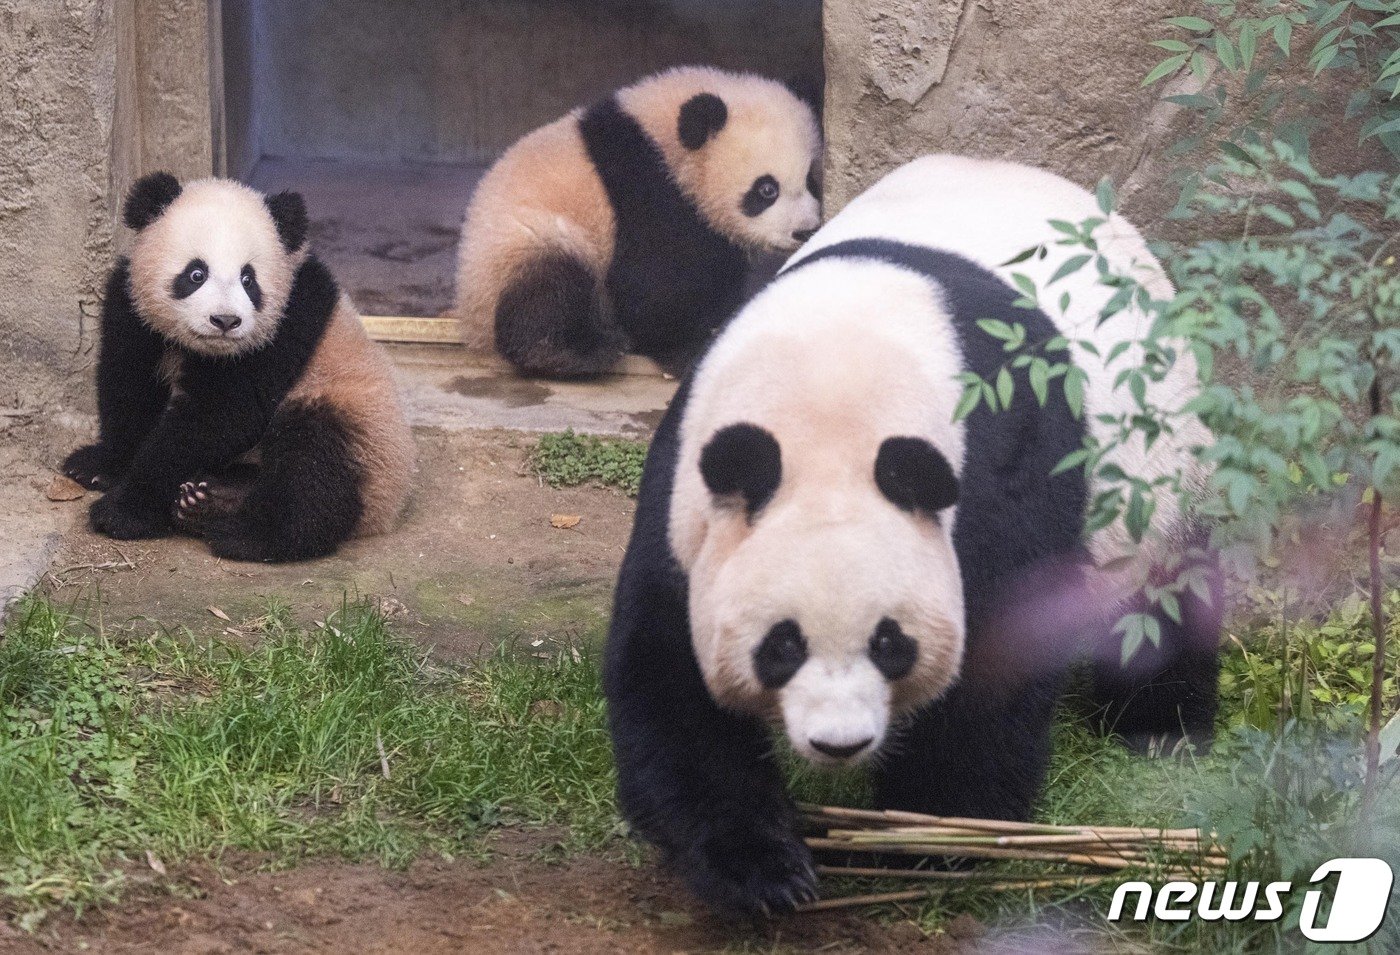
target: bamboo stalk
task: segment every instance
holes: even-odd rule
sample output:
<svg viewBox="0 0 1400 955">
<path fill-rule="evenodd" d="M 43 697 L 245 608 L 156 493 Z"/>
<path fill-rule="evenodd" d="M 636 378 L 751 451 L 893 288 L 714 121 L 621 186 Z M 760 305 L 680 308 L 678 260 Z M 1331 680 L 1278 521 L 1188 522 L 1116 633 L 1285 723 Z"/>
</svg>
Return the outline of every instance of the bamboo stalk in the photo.
<svg viewBox="0 0 1400 955">
<path fill-rule="evenodd" d="M 921 831 L 932 828 L 945 828 L 950 830 L 1005 833 L 1054 835 L 1096 833 L 1156 839 L 1173 838 L 1200 838 L 1201 832 L 1196 828 L 1160 829 L 1141 827 L 1095 826 L 1067 826 L 962 817 L 942 817 L 897 810 L 870 810 L 841 807 L 818 806 L 804 803 L 798 807 L 802 815 L 818 821 L 833 819 L 855 820 L 878 823 L 898 829 L 912 828 Z"/>
<path fill-rule="evenodd" d="M 978 858 L 1057 862 L 1116 869 L 1129 868 L 1145 860 L 1080 853 L 1063 853 L 969 845 L 945 846 L 928 844 L 891 843 L 887 844 L 855 843 L 843 840 L 809 837 L 804 841 L 812 849 L 841 849 L 846 851 L 925 856 L 933 855 Z"/>
<path fill-rule="evenodd" d="M 794 911 L 802 912 L 826 911 L 835 909 L 909 901 L 919 901 L 933 897 L 939 891 L 933 887 L 853 896 L 834 897 L 800 905 Z M 1109 876 L 1081 876 L 1068 881 L 1049 877 L 1005 880 L 999 883 L 985 885 L 980 887 L 992 891 L 1017 891 L 1060 886 L 1073 883 L 1077 887 L 1085 887 L 1105 881 Z"/>
</svg>

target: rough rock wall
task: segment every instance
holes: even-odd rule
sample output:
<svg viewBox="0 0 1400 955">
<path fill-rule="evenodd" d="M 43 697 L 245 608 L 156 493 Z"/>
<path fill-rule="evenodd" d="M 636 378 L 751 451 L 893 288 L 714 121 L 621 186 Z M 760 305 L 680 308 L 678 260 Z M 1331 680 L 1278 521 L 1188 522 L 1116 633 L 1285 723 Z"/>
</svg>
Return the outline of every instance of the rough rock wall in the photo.
<svg viewBox="0 0 1400 955">
<path fill-rule="evenodd" d="M 1160 35 L 1159 20 L 1183 11 L 1183 0 L 824 0 L 828 210 L 834 211 L 887 171 L 924 152 L 945 151 L 1015 159 L 1045 166 L 1090 187 L 1105 173 L 1116 179 L 1130 211 L 1148 223 L 1160 217 L 1171 204 L 1163 170 L 1155 167 L 1155 147 L 1170 141 L 1176 108 L 1159 103 L 1157 89 L 1141 89 L 1140 80 L 1162 54 L 1147 42 Z"/>
<path fill-rule="evenodd" d="M 209 175 L 213 157 L 209 57 L 205 26 L 211 5 L 207 0 L 0 0 L 0 408 L 51 408 L 71 400 L 90 407 L 90 368 L 100 287 L 112 257 L 126 238 L 117 227 L 120 200 L 130 182 L 145 171 L 166 167 L 184 176 Z"/>
<path fill-rule="evenodd" d="M 75 353 L 79 326 L 93 322 L 99 278 L 111 253 L 110 150 L 115 97 L 115 16 L 112 4 L 101 0 L 71 0 L 65 3 L 0 0 L 0 408 L 29 408 L 42 403 L 82 361 Z"/>
</svg>

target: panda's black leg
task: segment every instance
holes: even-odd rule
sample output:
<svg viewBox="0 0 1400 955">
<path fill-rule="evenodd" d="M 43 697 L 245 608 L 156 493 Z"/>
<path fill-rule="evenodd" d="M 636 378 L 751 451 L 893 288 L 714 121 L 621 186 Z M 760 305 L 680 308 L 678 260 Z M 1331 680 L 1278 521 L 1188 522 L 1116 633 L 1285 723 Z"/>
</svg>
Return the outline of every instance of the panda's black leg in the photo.
<svg viewBox="0 0 1400 955">
<path fill-rule="evenodd" d="M 1120 638 L 1116 635 L 1097 641 L 1092 666 L 1091 699 L 1094 720 L 1101 731 L 1120 737 L 1130 748 L 1143 753 L 1172 754 L 1183 741 L 1193 744 L 1200 753 L 1210 749 L 1218 705 L 1219 641 L 1223 595 L 1218 570 L 1211 568 L 1211 601 L 1204 601 L 1190 591 L 1181 597 L 1181 622 L 1176 622 L 1159 610 L 1154 613 L 1162 633 L 1158 645 L 1144 644 L 1124 666 L 1119 655 Z"/>
<path fill-rule="evenodd" d="M 297 561 L 328 555 L 355 532 L 362 512 L 361 473 L 353 431 L 334 408 L 318 404 L 284 405 L 277 413 L 261 446 L 261 463 L 255 479 L 240 499 L 225 485 L 218 513 L 200 528 L 214 554 L 227 559 L 251 561 Z M 190 495 L 196 510 L 202 505 L 197 486 Z"/>
<path fill-rule="evenodd" d="M 659 847 L 672 867 L 701 899 L 723 912 L 750 913 L 781 911 L 814 897 L 816 880 L 810 854 L 797 834 L 794 810 L 773 755 L 766 727 L 759 721 L 722 711 L 708 694 L 691 648 L 683 585 L 678 585 L 662 529 L 650 547 L 639 547 L 635 536 L 620 578 L 606 662 L 605 685 L 618 774 L 619 801 L 624 815 L 641 836 Z"/>
<path fill-rule="evenodd" d="M 500 354 L 523 372 L 554 377 L 572 377 L 594 375 L 608 371 L 617 362 L 626 346 L 626 338 L 608 319 L 596 276 L 579 260 L 562 252 L 545 255 L 523 266 L 504 289 L 497 302 L 495 317 L 496 347 Z"/>
<path fill-rule="evenodd" d="M 875 799 L 878 807 L 930 814 L 1017 820 L 1028 820 L 1041 787 L 1050 751 L 1049 734 L 1062 680 L 1058 673 L 1010 687 L 986 687 L 970 681 L 959 684 L 939 701 L 921 712 L 895 735 L 875 769 Z"/>
</svg>

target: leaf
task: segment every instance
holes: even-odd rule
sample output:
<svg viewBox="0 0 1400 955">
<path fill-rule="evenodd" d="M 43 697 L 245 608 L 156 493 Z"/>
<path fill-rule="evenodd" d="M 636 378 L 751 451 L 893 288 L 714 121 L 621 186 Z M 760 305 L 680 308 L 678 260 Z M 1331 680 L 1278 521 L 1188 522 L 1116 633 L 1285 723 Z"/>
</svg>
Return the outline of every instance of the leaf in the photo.
<svg viewBox="0 0 1400 955">
<path fill-rule="evenodd" d="M 581 517 L 577 515 L 553 514 L 550 518 L 550 523 L 552 527 L 559 529 L 570 529 L 578 526 L 581 521 Z"/>
<path fill-rule="evenodd" d="M 1088 254 L 1079 254 L 1066 259 L 1056 270 L 1046 283 L 1047 287 L 1080 270 L 1091 260 L 1092 256 Z"/>
<path fill-rule="evenodd" d="M 163 876 L 167 875 L 167 868 L 151 849 L 145 851 L 145 858 L 150 869 L 158 875 Z"/>
<path fill-rule="evenodd" d="M 1029 374 L 1029 379 L 1032 390 L 1040 406 L 1044 407 L 1047 403 L 1048 397 L 1049 366 L 1043 359 L 1038 359 L 1031 363 Z"/>
<path fill-rule="evenodd" d="M 1293 25 L 1287 18 L 1280 18 L 1275 24 L 1273 35 L 1276 44 L 1285 57 L 1291 56 L 1291 41 Z"/>
<path fill-rule="evenodd" d="M 980 401 L 981 393 L 980 382 L 966 385 L 953 414 L 953 422 L 962 421 L 976 408 Z"/>
<path fill-rule="evenodd" d="M 1212 24 L 1202 18 L 1193 16 L 1179 16 L 1170 18 L 1165 21 L 1168 25 L 1176 26 L 1193 32 L 1204 33 L 1212 31 Z"/>
<path fill-rule="evenodd" d="M 1099 209 L 1106 216 L 1111 215 L 1116 204 L 1116 197 L 1114 187 L 1111 179 L 1106 176 L 1100 179 L 1096 188 L 1096 197 Z"/>
<path fill-rule="evenodd" d="M 1013 396 L 1014 383 L 1012 377 L 1007 369 L 1003 367 L 999 372 L 996 381 L 996 391 L 998 400 L 1003 408 L 1009 407 Z"/>
<path fill-rule="evenodd" d="M 1183 53 L 1172 56 L 1162 61 L 1148 73 L 1140 85 L 1144 87 L 1152 85 L 1164 77 L 1174 73 L 1182 67 L 1188 59 L 1188 55 Z"/>
<path fill-rule="evenodd" d="M 231 618 L 221 609 L 219 607 L 210 605 L 205 609 L 216 618 L 226 622 L 232 622 Z"/>
<path fill-rule="evenodd" d="M 47 500 L 55 502 L 67 502 L 77 500 L 83 497 L 87 491 L 81 485 L 64 475 L 54 475 L 44 493 Z"/>
</svg>

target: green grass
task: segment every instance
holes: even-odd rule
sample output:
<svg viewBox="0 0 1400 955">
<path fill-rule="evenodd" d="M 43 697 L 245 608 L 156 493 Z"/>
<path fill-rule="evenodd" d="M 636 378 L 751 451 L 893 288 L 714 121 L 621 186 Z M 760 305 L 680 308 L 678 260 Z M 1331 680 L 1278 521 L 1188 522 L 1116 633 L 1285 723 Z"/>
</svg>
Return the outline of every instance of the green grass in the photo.
<svg viewBox="0 0 1400 955">
<path fill-rule="evenodd" d="M 462 667 L 432 663 L 363 607 L 349 604 L 316 629 L 300 629 L 275 607 L 263 620 L 255 647 L 166 632 L 148 623 L 115 629 L 88 622 L 36 598 L 12 612 L 0 649 L 0 916 L 29 927 L 55 906 L 80 909 L 121 892 L 122 873 L 151 853 L 166 864 L 247 849 L 275 866 L 326 853 L 399 865 L 424 852 L 452 854 L 487 852 L 485 836 L 496 826 L 558 826 L 566 851 L 615 851 L 622 847 L 595 648 L 586 646 L 506 647 Z M 1225 662 L 1238 681 L 1227 689 L 1223 723 L 1236 726 L 1209 757 L 1146 761 L 1089 732 L 1068 714 L 1055 726 L 1055 749 L 1038 815 L 1050 822 L 1155 825 L 1206 824 L 1228 835 L 1239 850 L 1238 876 L 1304 880 L 1319 857 L 1364 850 L 1400 860 L 1400 800 L 1394 767 L 1381 825 L 1363 841 L 1350 828 L 1359 780 L 1354 726 L 1340 719 L 1286 724 L 1282 732 L 1255 730 L 1240 712 L 1282 674 L 1250 664 L 1237 646 Z M 875 910 L 871 918 L 912 918 L 934 933 L 965 912 L 1001 928 L 1024 926 L 1089 933 L 1113 947 L 1151 946 L 1166 951 L 1272 951 L 1285 937 L 1277 924 L 1188 922 L 1117 929 L 1103 922 L 1111 887 L 1065 894 L 997 893 L 966 886 L 911 908 Z M 870 796 L 859 773 L 830 776 L 788 760 L 796 795 L 810 801 L 861 804 Z M 1333 687 L 1345 674 L 1323 670 L 1310 678 Z M 906 887 L 857 882 L 865 890 Z"/>
<path fill-rule="evenodd" d="M 529 458 L 528 466 L 547 483 L 555 487 L 589 484 L 615 488 L 630 496 L 637 496 L 648 444 L 638 441 L 576 434 L 572 431 L 543 435 Z"/>
<path fill-rule="evenodd" d="M 594 656 L 572 647 L 543 660 L 505 648 L 465 669 L 436 666 L 387 632 L 381 619 L 359 607 L 347 607 L 319 630 L 301 631 L 273 612 L 257 647 L 248 651 L 218 640 L 202 644 L 147 630 L 93 628 L 37 600 L 13 612 L 0 653 L 0 911 L 23 922 L 55 903 L 80 908 L 116 889 L 123 860 L 144 860 L 147 850 L 164 860 L 215 856 L 227 849 L 253 850 L 287 863 L 307 854 L 334 853 L 401 864 L 420 852 L 469 850 L 494 824 L 555 824 L 566 827 L 571 848 L 598 847 L 616 831 L 611 760 Z"/>
</svg>

